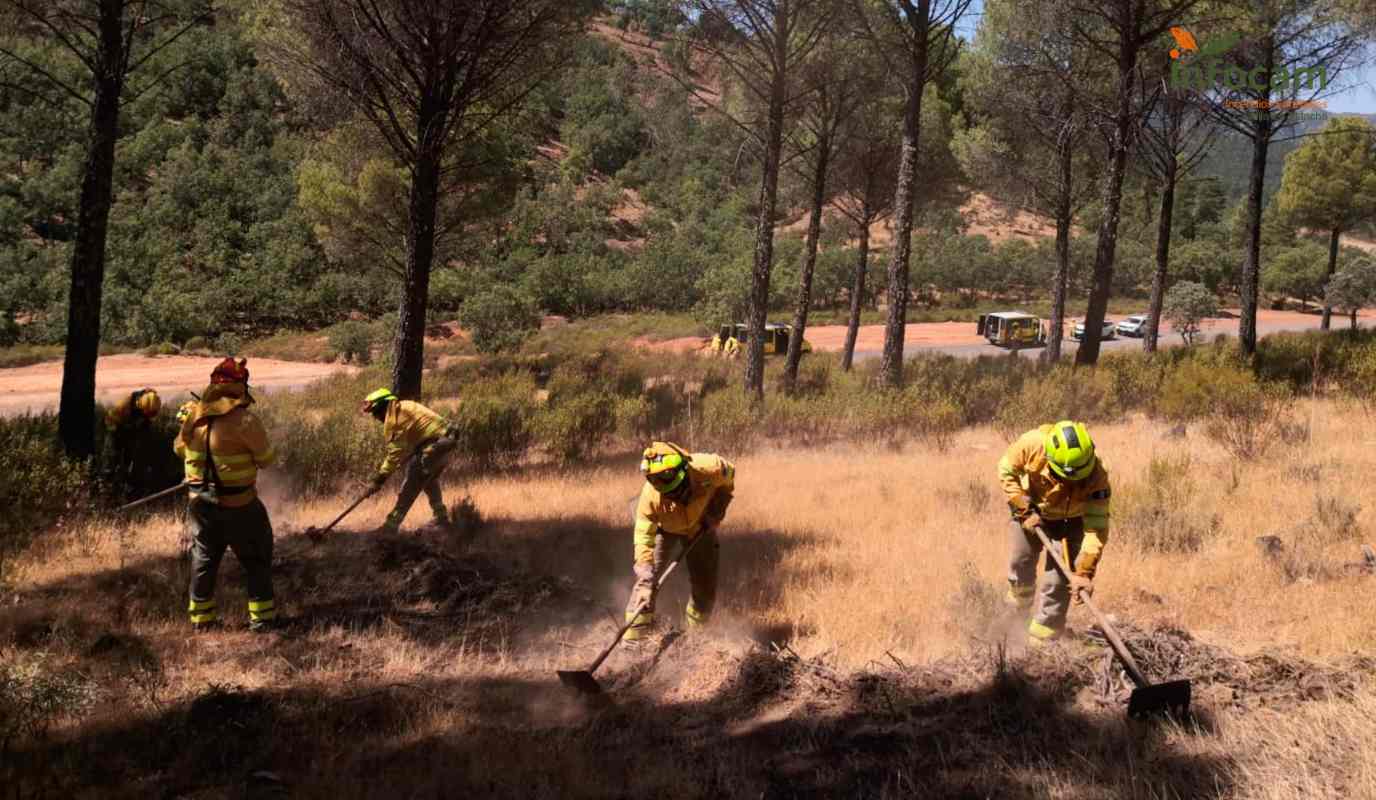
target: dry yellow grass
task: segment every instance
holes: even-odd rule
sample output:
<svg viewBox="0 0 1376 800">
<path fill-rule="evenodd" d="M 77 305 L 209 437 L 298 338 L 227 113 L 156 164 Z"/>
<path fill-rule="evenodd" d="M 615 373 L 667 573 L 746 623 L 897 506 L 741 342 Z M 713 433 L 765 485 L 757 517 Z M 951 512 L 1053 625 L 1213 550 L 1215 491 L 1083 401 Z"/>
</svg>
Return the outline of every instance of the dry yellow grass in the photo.
<svg viewBox="0 0 1376 800">
<path fill-rule="evenodd" d="M 1075 641 L 1026 655 L 1012 636 L 1011 663 L 1000 668 L 996 598 L 1004 582 L 1006 514 L 994 475 L 1005 441 L 988 428 L 961 432 L 952 447 L 778 449 L 737 455 L 738 495 L 723 530 L 720 614 L 712 631 L 614 655 L 598 676 L 618 691 L 612 709 L 586 709 L 561 693 L 551 671 L 589 661 L 611 634 L 630 582 L 630 501 L 640 485 L 630 456 L 569 472 L 546 470 L 453 480 L 448 495 L 470 494 L 487 523 L 471 538 L 433 532 L 371 537 L 392 498 L 366 501 L 327 543 L 313 548 L 298 531 L 328 521 L 350 498 L 297 502 L 264 483 L 279 541 L 278 604 L 295 621 L 288 633 L 257 637 L 242 631 L 243 597 L 232 556 L 221 573 L 220 604 L 233 625 L 225 633 L 189 638 L 184 618 L 184 567 L 174 553 L 179 523 L 158 515 L 127 531 L 99 524 L 55 535 L 20 564 L 16 595 L 0 614 L 0 664 L 32 659 L 98 686 L 94 708 L 22 751 L 13 768 L 38 795 L 222 797 L 282 790 L 293 797 L 472 796 L 547 797 L 1099 797 L 1376 798 L 1376 693 L 1366 684 L 1279 703 L 1259 684 L 1256 699 L 1215 676 L 1195 674 L 1199 717 L 1194 725 L 1135 726 L 1088 696 L 1101 656 Z M 1094 430 L 1114 480 L 1116 522 L 1095 595 L 1104 607 L 1141 630 L 1169 624 L 1241 656 L 1265 651 L 1314 672 L 1376 650 L 1374 578 L 1343 572 L 1361 538 L 1324 528 L 1347 514 L 1369 541 L 1376 538 L 1376 489 L 1366 421 L 1358 412 L 1322 403 L 1296 409 L 1312 426 L 1312 440 L 1283 444 L 1267 462 L 1239 465 L 1196 433 L 1172 439 L 1161 424 L 1143 419 Z M 1151 461 L 1189 459 L 1171 521 L 1197 521 L 1205 539 L 1191 552 L 1148 552 L 1133 525 L 1153 503 L 1146 483 Z M 660 608 L 670 618 L 683 606 L 686 580 L 675 578 Z M 1288 556 L 1269 560 L 1253 541 L 1264 533 L 1282 537 Z M 427 521 L 422 501 L 408 523 Z"/>
</svg>

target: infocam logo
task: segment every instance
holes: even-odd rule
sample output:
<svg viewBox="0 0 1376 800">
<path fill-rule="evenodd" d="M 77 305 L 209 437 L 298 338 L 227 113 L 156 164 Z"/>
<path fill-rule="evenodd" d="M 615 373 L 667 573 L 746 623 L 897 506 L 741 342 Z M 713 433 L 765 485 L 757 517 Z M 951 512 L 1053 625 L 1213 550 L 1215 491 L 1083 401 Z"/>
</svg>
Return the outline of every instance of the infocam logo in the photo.
<svg viewBox="0 0 1376 800">
<path fill-rule="evenodd" d="M 1234 33 L 1219 34 L 1201 46 L 1188 30 L 1179 26 L 1169 28 L 1177 46 L 1171 49 L 1170 86 L 1174 89 L 1191 89 L 1207 91 L 1220 86 L 1235 91 L 1251 90 L 1260 92 L 1268 88 L 1298 94 L 1302 89 L 1311 91 L 1326 89 L 1329 81 L 1326 67 L 1322 64 L 1290 70 L 1283 67 L 1270 72 L 1263 67 L 1247 69 L 1225 60 L 1224 56 L 1236 46 L 1241 37 Z"/>
</svg>

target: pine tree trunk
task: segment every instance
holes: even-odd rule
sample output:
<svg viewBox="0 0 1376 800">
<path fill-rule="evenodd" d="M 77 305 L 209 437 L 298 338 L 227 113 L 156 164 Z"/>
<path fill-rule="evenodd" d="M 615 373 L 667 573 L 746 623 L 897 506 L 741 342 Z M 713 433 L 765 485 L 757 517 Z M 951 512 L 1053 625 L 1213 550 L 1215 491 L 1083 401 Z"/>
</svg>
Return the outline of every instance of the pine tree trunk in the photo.
<svg viewBox="0 0 1376 800">
<path fill-rule="evenodd" d="M 1262 81 L 1264 88 L 1261 90 L 1252 132 L 1253 143 L 1247 200 L 1247 240 L 1239 283 L 1241 306 L 1239 325 L 1239 343 L 1242 353 L 1249 356 L 1255 353 L 1257 342 L 1257 317 L 1264 186 L 1267 157 L 1272 133 L 1269 110 L 1270 84 Z M 1265 57 L 1262 66 L 1266 74 L 1270 74 L 1274 64 L 1274 48 L 1272 39 L 1268 36 L 1263 43 Z"/>
<path fill-rule="evenodd" d="M 125 0 L 101 0 L 98 23 L 100 43 L 93 76 L 94 96 L 90 120 L 90 139 L 86 156 L 79 199 L 76 237 L 72 250 L 67 333 L 59 411 L 59 435 L 67 455 L 77 458 L 89 457 L 95 451 L 95 381 L 101 329 L 101 309 L 107 235 L 113 192 L 113 173 L 125 58 L 122 28 Z"/>
<path fill-rule="evenodd" d="M 440 156 L 437 148 L 427 148 L 418 155 L 413 171 L 408 214 L 404 292 L 399 311 L 400 317 L 394 344 L 393 390 L 400 398 L 415 399 L 420 395 L 422 381 L 424 337 L 428 299 L 428 286 L 435 253 L 435 232 L 440 176 Z M 419 130 L 426 131 L 423 123 Z"/>
<path fill-rule="evenodd" d="M 1167 166 L 1163 182 L 1156 247 L 1156 264 L 1151 291 L 1147 328 L 1143 341 L 1143 350 L 1150 353 L 1157 351 L 1160 324 L 1166 284 L 1168 279 L 1169 257 L 1176 185 L 1178 176 L 1176 164 L 1173 161 Z"/>
<path fill-rule="evenodd" d="M 1135 77 L 1136 45 L 1129 41 L 1125 33 L 1118 55 L 1118 102 L 1109 168 L 1104 185 L 1104 217 L 1099 230 L 1093 279 L 1085 321 L 1084 336 L 1076 354 L 1076 365 L 1094 365 L 1099 357 L 1102 326 L 1111 292 L 1127 156 L 1135 122 L 1132 106 Z"/>
<path fill-rule="evenodd" d="M 926 54 L 924 49 L 914 59 L 905 110 L 900 162 L 895 193 L 894 212 L 896 223 L 893 248 L 888 269 L 887 296 L 887 314 L 884 345 L 880 368 L 880 378 L 884 386 L 895 388 L 901 385 L 908 295 L 909 267 L 917 180 L 916 165 L 918 157 L 922 96 L 926 81 Z"/>
<path fill-rule="evenodd" d="M 1053 278 L 1053 301 L 1047 341 L 1047 359 L 1053 362 L 1060 360 L 1064 337 L 1064 320 L 1070 268 L 1070 235 L 1073 218 L 1072 193 L 1072 170 L 1073 152 L 1071 144 L 1068 140 L 1060 144 L 1058 156 L 1059 181 L 1056 214 L 1056 269 Z"/>
<path fill-rule="evenodd" d="M 1331 229 L 1325 288 L 1325 298 L 1321 326 L 1321 330 L 1330 330 L 1332 308 L 1326 299 L 1326 287 L 1335 274 L 1341 233 L 1340 228 Z"/>
<path fill-rule="evenodd" d="M 769 287 L 773 253 L 774 224 L 777 202 L 777 188 L 783 136 L 785 95 L 784 74 L 782 64 L 771 88 L 763 170 L 761 183 L 747 324 L 745 391 L 756 403 L 763 402 L 763 380 L 764 374 L 763 339 L 768 311 Z M 777 52 L 786 52 L 785 26 L 779 25 Z"/>
<path fill-rule="evenodd" d="M 860 227 L 857 260 L 850 298 L 850 310 L 845 343 L 841 364 L 843 371 L 848 371 L 852 368 L 854 352 L 858 336 L 868 265 L 869 241 L 869 232 L 871 217 L 868 201 L 862 201 L 862 218 L 864 222 Z"/>
<path fill-rule="evenodd" d="M 828 137 L 823 136 L 817 143 L 817 157 L 813 179 L 813 195 L 807 236 L 805 258 L 801 275 L 799 291 L 789 343 L 783 381 L 786 392 L 792 392 L 795 387 L 811 299 L 825 197 L 826 181 L 831 144 Z"/>
</svg>

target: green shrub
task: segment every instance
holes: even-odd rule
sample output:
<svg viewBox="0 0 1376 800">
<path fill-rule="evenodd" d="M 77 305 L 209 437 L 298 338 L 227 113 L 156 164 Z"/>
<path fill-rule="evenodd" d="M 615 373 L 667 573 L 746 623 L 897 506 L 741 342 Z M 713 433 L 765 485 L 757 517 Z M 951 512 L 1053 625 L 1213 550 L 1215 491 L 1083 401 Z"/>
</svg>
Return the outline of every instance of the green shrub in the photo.
<svg viewBox="0 0 1376 800">
<path fill-rule="evenodd" d="M 218 353 L 228 356 L 236 356 L 240 355 L 240 351 L 244 349 L 244 340 L 237 334 L 231 332 L 227 332 L 219 335 L 216 340 L 215 349 Z"/>
<path fill-rule="evenodd" d="M 1212 364 L 1203 359 L 1191 359 L 1183 362 L 1168 375 L 1163 383 L 1155 409 L 1160 416 L 1173 421 L 1187 422 L 1206 417 L 1216 405 L 1229 395 L 1249 392 L 1257 387 L 1256 381 L 1250 373 L 1239 368 Z"/>
<path fill-rule="evenodd" d="M 514 465 L 525 456 L 532 442 L 531 422 L 536 408 L 534 379 L 528 374 L 511 373 L 506 375 L 473 383 L 465 393 L 457 410 L 448 416 L 458 433 L 460 457 L 480 468 L 499 468 Z"/>
<path fill-rule="evenodd" d="M 97 696 L 97 687 L 92 681 L 77 671 L 55 671 L 49 668 L 46 654 L 22 655 L 6 663 L 0 663 L 0 758 L 16 755 L 10 749 L 17 746 L 22 750 L 43 740 L 52 726 L 61 718 L 80 718 L 93 706 Z"/>
<path fill-rule="evenodd" d="M 372 360 L 372 349 L 375 339 L 374 329 L 362 322 L 351 320 L 334 326 L 329 330 L 328 337 L 329 344 L 336 357 L 345 363 L 354 362 L 361 365 L 369 365 Z"/>
<path fill-rule="evenodd" d="M 595 452 L 606 440 L 616 427 L 616 400 L 609 392 L 583 392 L 571 396 L 563 395 L 556 400 L 552 393 L 550 403 L 535 414 L 533 429 L 538 440 L 555 457 L 565 463 L 576 462 Z"/>
<path fill-rule="evenodd" d="M 996 412 L 993 423 L 1002 436 L 1010 440 L 1039 425 L 1066 419 L 1089 422 L 1106 422 L 1120 419 L 1127 406 L 1116 393 L 1114 372 L 1106 370 L 1057 366 L 1038 377 L 1027 379 L 1018 392 L 1009 396 Z"/>
<path fill-rule="evenodd" d="M 184 352 L 205 352 L 210 350 L 210 343 L 208 339 L 202 336 L 193 336 L 186 341 L 183 347 Z"/>
<path fill-rule="evenodd" d="M 170 342 L 162 342 L 144 348 L 142 352 L 147 356 L 166 356 L 179 354 L 180 350 L 176 345 Z"/>
<path fill-rule="evenodd" d="M 6 579 L 5 563 L 8 558 L 28 544 L 32 536 L 46 528 L 63 515 L 88 507 L 92 491 L 92 472 L 89 463 L 66 460 L 58 445 L 56 414 L 26 415 L 0 420 L 0 507 L 6 511 L 0 515 L 0 584 Z"/>
<path fill-rule="evenodd" d="M 44 362 L 62 360 L 65 354 L 65 347 L 58 345 L 17 345 L 0 349 L 0 368 L 11 368 L 27 366 Z"/>
<path fill-rule="evenodd" d="M 703 396 L 699 428 L 699 433 L 703 440 L 702 449 L 718 449 L 738 452 L 749 447 L 758 431 L 757 425 L 761 416 L 753 406 L 750 398 L 737 386 L 731 386 Z"/>
<path fill-rule="evenodd" d="M 466 299 L 459 310 L 459 323 L 469 333 L 478 352 L 486 354 L 515 350 L 538 330 L 540 322 L 539 311 L 531 298 L 512 286 L 497 284 Z"/>
</svg>

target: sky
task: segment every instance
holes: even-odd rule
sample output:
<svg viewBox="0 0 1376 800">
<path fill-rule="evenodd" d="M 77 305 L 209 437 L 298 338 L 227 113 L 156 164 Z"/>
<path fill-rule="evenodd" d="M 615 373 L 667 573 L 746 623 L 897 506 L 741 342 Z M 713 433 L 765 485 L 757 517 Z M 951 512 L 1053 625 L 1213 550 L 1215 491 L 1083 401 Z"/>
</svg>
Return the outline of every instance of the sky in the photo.
<svg viewBox="0 0 1376 800">
<path fill-rule="evenodd" d="M 1339 81 L 1342 88 L 1327 99 L 1327 108 L 1330 112 L 1349 113 L 1376 114 L 1376 65 L 1371 65 L 1362 70 L 1355 70 L 1342 76 Z M 968 14 L 957 27 L 957 31 L 963 36 L 968 38 L 973 37 L 983 6 L 983 0 L 972 0 Z"/>
</svg>

